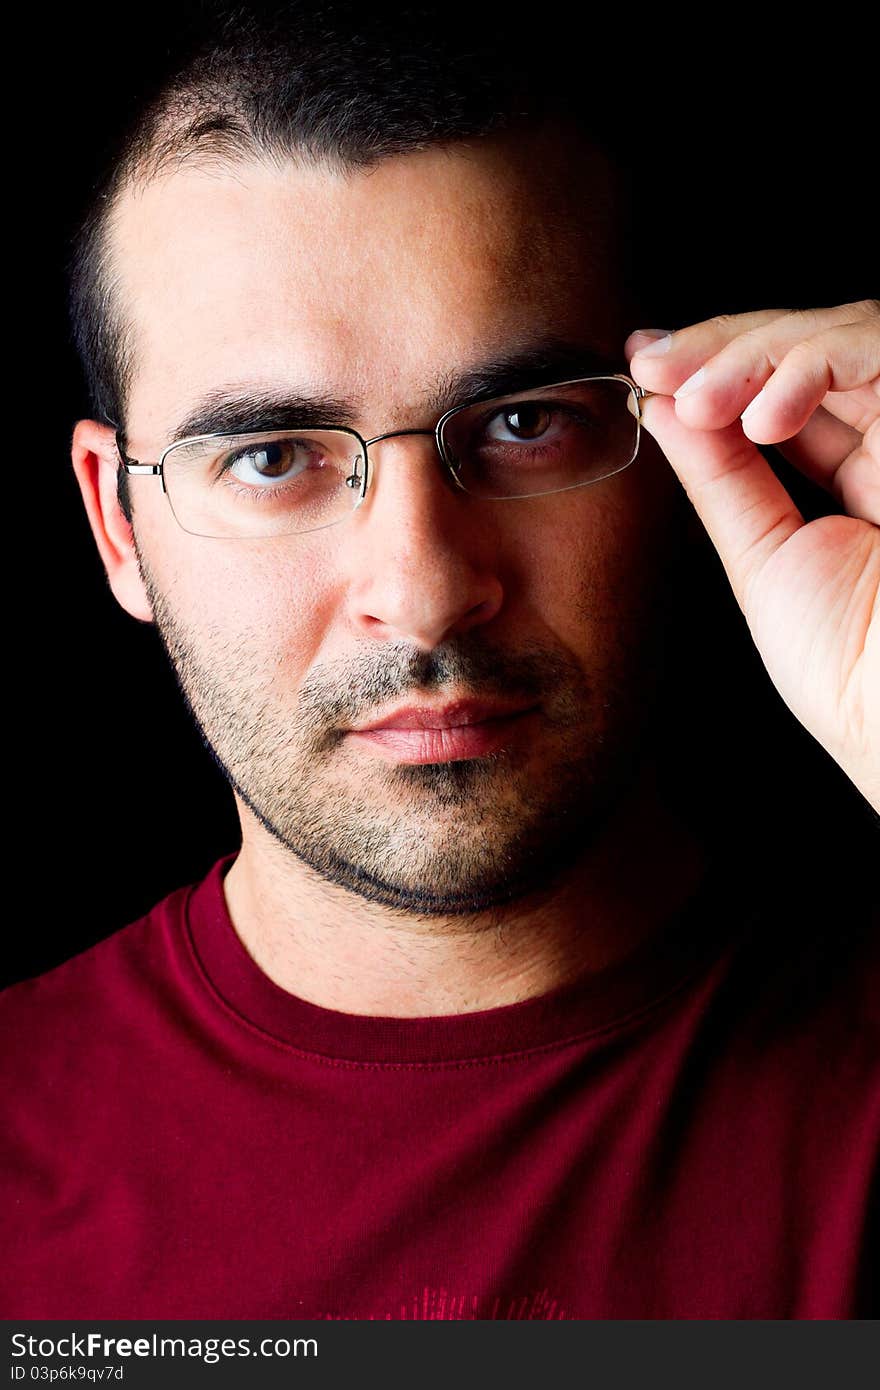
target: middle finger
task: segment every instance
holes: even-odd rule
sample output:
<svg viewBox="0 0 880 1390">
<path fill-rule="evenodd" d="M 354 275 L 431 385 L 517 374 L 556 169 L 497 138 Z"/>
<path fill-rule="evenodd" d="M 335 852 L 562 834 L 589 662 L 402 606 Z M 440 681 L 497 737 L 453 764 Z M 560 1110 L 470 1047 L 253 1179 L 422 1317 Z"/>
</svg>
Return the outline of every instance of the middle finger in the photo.
<svg viewBox="0 0 880 1390">
<path fill-rule="evenodd" d="M 633 353 L 629 372 L 640 385 L 662 394 L 676 394 L 676 400 L 699 399 L 698 419 L 694 417 L 694 425 L 701 428 L 722 427 L 733 422 L 762 387 L 792 347 L 838 325 L 852 325 L 867 318 L 865 303 L 856 303 L 815 310 L 768 310 L 733 316 L 722 316 L 680 329 L 671 335 L 668 350 L 660 356 L 645 356 L 639 349 Z M 624 351 L 635 345 L 636 335 L 629 335 Z"/>
</svg>

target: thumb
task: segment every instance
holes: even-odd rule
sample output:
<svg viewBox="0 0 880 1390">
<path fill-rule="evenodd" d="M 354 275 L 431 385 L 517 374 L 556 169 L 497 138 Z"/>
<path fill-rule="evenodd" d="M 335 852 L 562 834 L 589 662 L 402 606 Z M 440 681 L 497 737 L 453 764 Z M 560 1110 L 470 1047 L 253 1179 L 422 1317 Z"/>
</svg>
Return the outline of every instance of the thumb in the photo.
<svg viewBox="0 0 880 1390">
<path fill-rule="evenodd" d="M 654 393 L 641 401 L 641 424 L 655 440 L 676 473 L 718 553 L 741 609 L 746 612 L 750 587 L 771 555 L 804 524 L 801 513 L 755 444 L 744 433 L 739 420 L 715 430 L 698 430 L 685 425 L 677 418 L 675 398 Z"/>
</svg>

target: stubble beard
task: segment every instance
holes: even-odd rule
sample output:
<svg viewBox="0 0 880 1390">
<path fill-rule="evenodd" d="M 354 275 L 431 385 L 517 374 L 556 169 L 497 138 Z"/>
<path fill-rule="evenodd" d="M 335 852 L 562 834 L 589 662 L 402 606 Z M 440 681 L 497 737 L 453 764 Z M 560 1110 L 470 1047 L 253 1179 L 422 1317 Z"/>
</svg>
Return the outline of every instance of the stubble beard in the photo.
<svg viewBox="0 0 880 1390">
<path fill-rule="evenodd" d="M 234 638 L 207 627 L 196 635 L 181 622 L 137 551 L 158 634 L 203 742 L 229 784 L 278 845 L 325 880 L 407 918 L 473 918 L 503 904 L 548 893 L 598 841 L 612 813 L 636 783 L 648 745 L 650 696 L 658 675 L 652 619 L 621 624 L 626 633 L 590 679 L 567 653 L 535 642 L 512 652 L 490 645 L 478 630 L 425 653 L 405 644 L 367 645 L 350 660 L 310 671 L 287 707 L 279 707 L 276 666 L 268 666 L 258 630 Z M 481 758 L 434 764 L 398 764 L 352 749 L 343 730 L 416 689 L 485 697 L 514 695 L 543 706 L 535 724 L 536 749 L 519 742 Z"/>
</svg>

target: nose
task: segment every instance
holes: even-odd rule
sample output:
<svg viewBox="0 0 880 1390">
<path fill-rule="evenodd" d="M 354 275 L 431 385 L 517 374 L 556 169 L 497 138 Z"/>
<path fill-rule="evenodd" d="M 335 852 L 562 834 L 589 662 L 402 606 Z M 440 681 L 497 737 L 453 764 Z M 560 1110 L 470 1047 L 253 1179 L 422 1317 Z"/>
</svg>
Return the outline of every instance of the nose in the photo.
<svg viewBox="0 0 880 1390">
<path fill-rule="evenodd" d="M 426 651 L 493 618 L 504 600 L 498 569 L 498 551 L 484 511 L 489 505 L 457 489 L 440 458 L 433 437 L 387 437 L 370 447 L 370 478 L 365 498 L 347 523 L 343 547 L 350 621 L 361 633 L 377 639 L 404 640 Z"/>
</svg>

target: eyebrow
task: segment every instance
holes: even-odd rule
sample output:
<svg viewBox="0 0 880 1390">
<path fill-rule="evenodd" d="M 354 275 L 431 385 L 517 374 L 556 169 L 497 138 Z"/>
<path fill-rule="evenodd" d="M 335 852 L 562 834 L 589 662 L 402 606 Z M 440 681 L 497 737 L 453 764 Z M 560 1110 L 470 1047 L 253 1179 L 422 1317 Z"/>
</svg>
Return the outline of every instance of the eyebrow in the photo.
<svg viewBox="0 0 880 1390">
<path fill-rule="evenodd" d="M 457 372 L 443 373 L 432 382 L 426 401 L 426 409 L 438 416 L 455 405 L 505 395 L 557 381 L 595 374 L 627 372 L 626 362 L 593 346 L 553 338 L 546 338 Z M 338 426 L 353 428 L 364 412 L 361 402 L 320 393 L 295 392 L 256 385 L 210 391 L 193 404 L 173 428 L 169 436 L 173 441 L 204 434 L 233 434 L 282 428 L 311 429 Z"/>
</svg>

